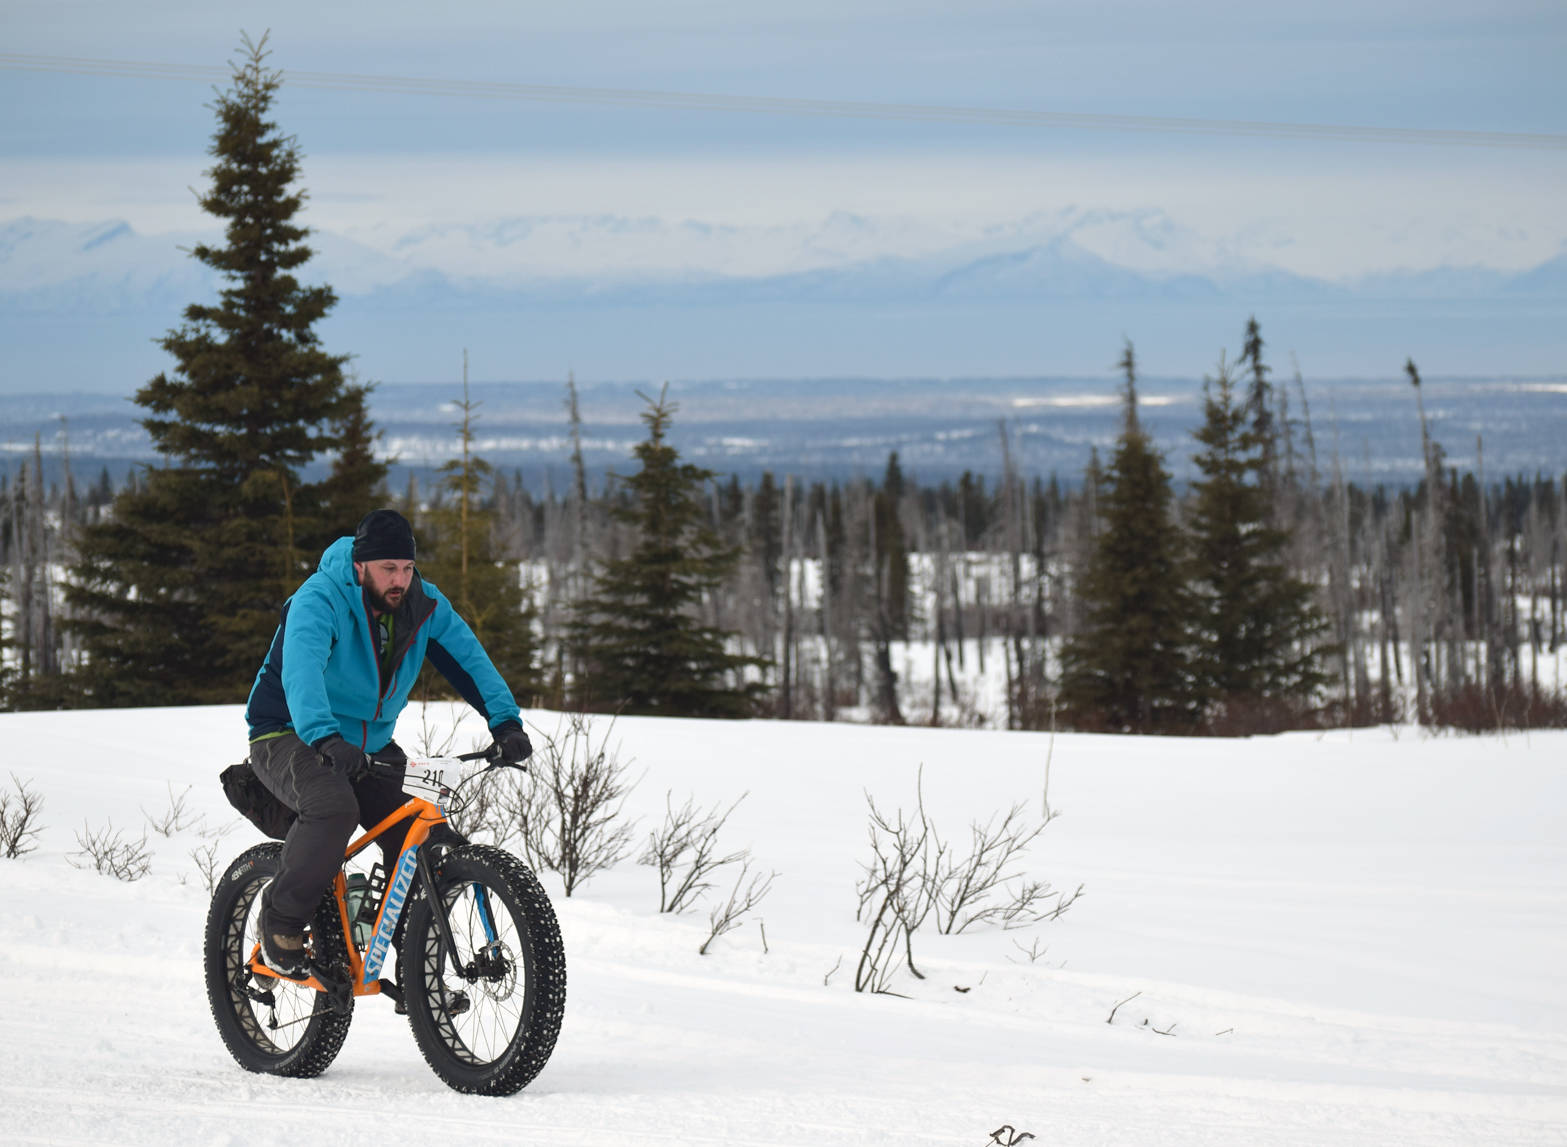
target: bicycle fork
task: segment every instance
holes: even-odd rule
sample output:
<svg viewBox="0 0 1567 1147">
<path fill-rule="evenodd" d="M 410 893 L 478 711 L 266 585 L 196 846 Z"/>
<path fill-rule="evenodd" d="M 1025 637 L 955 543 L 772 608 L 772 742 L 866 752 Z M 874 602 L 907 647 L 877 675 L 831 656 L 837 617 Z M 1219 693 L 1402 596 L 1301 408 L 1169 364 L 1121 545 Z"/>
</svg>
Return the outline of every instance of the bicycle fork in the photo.
<svg viewBox="0 0 1567 1147">
<path fill-rule="evenodd" d="M 483 951 L 474 953 L 474 961 L 464 964 L 448 919 L 444 899 L 437 891 L 434 868 L 422 847 L 417 854 L 417 864 L 420 877 L 429 896 L 434 920 L 451 967 L 471 982 L 486 974 L 493 974 L 492 962 L 498 955 L 498 935 L 488 901 L 488 892 L 482 884 L 476 882 L 473 887 L 479 916 L 486 940 Z"/>
</svg>

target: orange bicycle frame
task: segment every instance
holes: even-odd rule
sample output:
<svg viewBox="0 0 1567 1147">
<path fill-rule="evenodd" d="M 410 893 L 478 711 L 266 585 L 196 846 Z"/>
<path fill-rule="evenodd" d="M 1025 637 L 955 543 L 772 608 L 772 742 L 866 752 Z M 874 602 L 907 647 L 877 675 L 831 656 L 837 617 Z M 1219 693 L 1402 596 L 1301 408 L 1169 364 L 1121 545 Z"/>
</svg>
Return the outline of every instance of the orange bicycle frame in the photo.
<svg viewBox="0 0 1567 1147">
<path fill-rule="evenodd" d="M 349 969 L 352 996 L 379 995 L 383 984 L 377 976 L 418 867 L 418 852 L 435 826 L 446 823 L 446 816 L 438 805 L 422 797 L 410 797 L 404 804 L 348 844 L 344 854 L 345 863 L 369 846 L 377 836 L 405 819 L 410 821 L 396 862 L 389 872 L 370 939 L 362 952 L 353 939 L 353 922 L 349 917 L 346 895 L 347 881 L 340 868 L 333 881 L 332 890 L 343 933 Z M 247 967 L 253 974 L 300 984 L 328 993 L 333 989 L 314 974 L 301 978 L 284 976 L 263 964 L 259 942 L 252 951 Z"/>
</svg>

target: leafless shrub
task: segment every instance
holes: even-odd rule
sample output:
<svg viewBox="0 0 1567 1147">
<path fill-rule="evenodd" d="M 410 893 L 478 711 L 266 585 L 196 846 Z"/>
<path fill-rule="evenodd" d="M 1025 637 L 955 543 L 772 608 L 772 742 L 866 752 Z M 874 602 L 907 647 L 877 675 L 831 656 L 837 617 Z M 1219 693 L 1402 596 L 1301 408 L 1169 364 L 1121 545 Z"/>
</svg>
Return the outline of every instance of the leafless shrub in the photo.
<svg viewBox="0 0 1567 1147">
<path fill-rule="evenodd" d="M 168 792 L 168 806 L 155 815 L 144 808 L 142 810 L 149 824 L 154 831 L 166 838 L 172 837 L 175 833 L 199 823 L 203 818 L 188 809 L 188 798 L 192 788 L 188 786 L 176 796 L 170 782 L 167 786 Z"/>
<path fill-rule="evenodd" d="M 672 805 L 672 792 L 666 795 L 666 815 L 660 827 L 649 835 L 648 845 L 638 860 L 639 864 L 655 867 L 660 875 L 660 913 L 678 913 L 690 907 L 701 894 L 715 885 L 706 878 L 720 868 L 748 860 L 748 849 L 720 855 L 717 848 L 717 835 L 735 809 L 745 798 L 745 793 L 726 809 L 716 805 L 702 813 L 689 797 L 678 810 Z"/>
<path fill-rule="evenodd" d="M 44 803 L 41 794 L 12 772 L 11 779 L 15 792 L 0 792 L 0 856 L 17 859 L 38 847 L 35 842 L 43 827 L 37 822 Z"/>
<path fill-rule="evenodd" d="M 924 979 L 913 958 L 913 936 L 933 913 L 938 932 L 953 935 L 979 924 L 1008 930 L 1059 918 L 1084 892 L 1081 885 L 1071 893 L 1055 892 L 1047 882 L 1027 879 L 1016 867 L 1022 856 L 1054 817 L 1051 813 L 1038 825 L 1027 824 L 1021 803 L 999 818 L 970 824 L 971 852 L 958 858 L 926 813 L 920 772 L 915 812 L 887 816 L 869 795 L 871 858 L 857 887 L 859 895 L 858 921 L 869 925 L 856 970 L 855 990 L 887 994 L 900 960 L 916 978 Z"/>
<path fill-rule="evenodd" d="M 715 940 L 740 926 L 745 916 L 755 909 L 768 892 L 778 873 L 752 873 L 749 860 L 745 860 L 733 889 L 725 902 L 714 907 L 709 916 L 710 934 L 699 950 L 699 954 L 706 955 L 709 948 Z"/>
<path fill-rule="evenodd" d="M 887 994 L 901 958 L 918 977 L 913 961 L 912 935 L 931 907 L 929 874 L 931 829 L 921 801 L 916 816 L 908 816 L 901 807 L 893 818 L 884 814 L 869 794 L 871 859 L 865 866 L 865 878 L 858 884 L 859 902 L 856 919 L 869 926 L 856 968 L 855 991 Z"/>
<path fill-rule="evenodd" d="M 219 844 L 218 840 L 213 840 L 204 845 L 191 849 L 189 855 L 196 865 L 197 874 L 201 877 L 206 891 L 210 894 L 214 891 L 219 873 L 223 866 L 218 850 Z"/>
<path fill-rule="evenodd" d="M 135 840 L 126 839 L 123 830 L 116 830 L 110 820 L 101 829 L 93 829 L 84 822 L 83 829 L 75 834 L 80 850 L 68 856 L 68 862 L 79 868 L 91 867 L 97 872 L 127 882 L 133 882 L 144 877 L 150 872 L 151 856 L 147 848 L 147 837 L 145 831 Z"/>
<path fill-rule="evenodd" d="M 554 737 L 538 732 L 527 776 L 512 775 L 496 787 L 494 797 L 496 812 L 487 823 L 499 842 L 516 841 L 525 861 L 536 870 L 547 869 L 560 875 L 568 898 L 585 880 L 623 860 L 631 852 L 636 823 L 622 821 L 624 799 L 635 785 L 627 776 L 628 762 L 622 763 L 608 741 L 614 722 L 595 743 L 591 719 L 583 714 L 569 716 L 564 731 L 558 728 Z"/>
<path fill-rule="evenodd" d="M 550 847 L 550 827 L 555 818 L 553 787 L 542 783 L 535 774 L 508 772 L 493 783 L 493 811 L 484 823 L 498 846 L 516 850 L 533 871 L 558 870 L 558 851 Z"/>
<path fill-rule="evenodd" d="M 1430 725 L 1475 734 L 1493 733 L 1516 729 L 1551 728 L 1567 728 L 1567 692 L 1553 693 L 1525 683 L 1515 681 L 1491 685 L 1469 683 L 1434 692 L 1428 702 Z"/>
<path fill-rule="evenodd" d="M 508 848 L 507 839 L 515 833 L 506 807 L 512 799 L 509 790 L 520 782 L 531 789 L 532 785 L 526 774 L 507 769 L 481 773 L 463 784 L 448 810 L 448 818 L 457 829 L 470 840 Z"/>
<path fill-rule="evenodd" d="M 456 743 L 458 733 L 471 710 L 465 707 L 456 710 L 452 722 L 448 725 L 432 722 L 429 710 L 432 704 L 442 704 L 424 699 L 419 704 L 420 727 L 414 739 L 415 757 L 440 758 L 448 755 Z M 449 712 L 453 710 L 453 706 L 445 705 Z"/>
<path fill-rule="evenodd" d="M 1020 951 L 1030 964 L 1038 963 L 1048 952 L 1048 945 L 1041 947 L 1039 939 L 1034 937 L 1028 948 L 1024 948 L 1021 942 L 1014 941 L 1012 945 Z"/>
<path fill-rule="evenodd" d="M 1021 803 L 1011 808 L 998 824 L 994 819 L 982 825 L 974 821 L 970 826 L 972 850 L 964 859 L 951 862 L 940 871 L 940 882 L 935 894 L 937 927 L 944 934 L 961 933 L 973 925 L 988 924 L 1010 930 L 1057 918 L 1084 893 L 1081 884 L 1073 893 L 1055 892 L 1048 882 L 1029 880 L 1011 869 L 1030 845 L 1041 835 L 1050 820 L 1031 826 L 1024 823 Z"/>
</svg>

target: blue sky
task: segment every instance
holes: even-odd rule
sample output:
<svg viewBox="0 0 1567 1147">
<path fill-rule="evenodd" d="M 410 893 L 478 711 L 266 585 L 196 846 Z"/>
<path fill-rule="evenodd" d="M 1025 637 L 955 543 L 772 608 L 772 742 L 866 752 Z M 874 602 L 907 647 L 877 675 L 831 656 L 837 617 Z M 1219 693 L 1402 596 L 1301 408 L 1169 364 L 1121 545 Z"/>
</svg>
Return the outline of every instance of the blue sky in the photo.
<svg viewBox="0 0 1567 1147">
<path fill-rule="evenodd" d="M 1447 268 L 1524 272 L 1567 252 L 1567 149 L 1374 143 L 781 114 L 345 90 L 287 84 L 289 71 L 887 104 L 1547 135 L 1567 138 L 1567 5 L 1380 0 L 1287 6 L 1210 0 L 1194 3 L 853 0 L 758 3 L 697 1 L 467 4 L 437 15 L 427 4 L 4 2 L 0 94 L 0 226 L 22 218 L 85 226 L 121 219 L 176 260 L 178 245 L 210 225 L 194 204 L 211 130 L 210 84 L 190 79 L 117 77 L 30 66 L 28 56 L 218 66 L 233 58 L 241 31 L 270 31 L 271 62 L 286 73 L 277 118 L 304 148 L 309 223 L 320 231 L 321 273 L 349 296 L 422 274 L 504 290 L 565 280 L 600 287 L 700 277 L 745 281 L 864 268 L 886 260 L 955 262 L 1038 248 L 1064 235 L 1097 258 L 1148 275 L 1282 272 L 1335 282 Z M 0 263 L 0 292 L 109 272 L 101 250 L 43 246 L 34 259 Z M 648 371 L 769 373 L 738 354 L 707 361 L 662 352 Z M 816 370 L 875 370 L 870 356 L 822 358 Z M 976 369 L 1006 369 L 1010 360 L 976 356 Z M 516 369 L 550 371 L 563 355 L 554 356 Z M 887 348 L 888 373 L 909 369 Z M 1520 366 L 1549 365 L 1549 349 Z"/>
</svg>

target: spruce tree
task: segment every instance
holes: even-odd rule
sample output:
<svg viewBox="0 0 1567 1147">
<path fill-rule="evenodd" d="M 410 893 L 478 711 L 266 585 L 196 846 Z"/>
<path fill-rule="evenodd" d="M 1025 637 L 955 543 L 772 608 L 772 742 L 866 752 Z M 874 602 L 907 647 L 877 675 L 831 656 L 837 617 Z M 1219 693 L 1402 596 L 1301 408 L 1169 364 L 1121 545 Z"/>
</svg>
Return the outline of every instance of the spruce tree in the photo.
<svg viewBox="0 0 1567 1147">
<path fill-rule="evenodd" d="M 377 456 L 376 447 L 381 435 L 370 420 L 367 402 L 373 385 L 354 383 L 345 389 L 343 412 L 334 425 L 338 440 L 338 447 L 329 476 L 321 490 L 321 520 L 329 525 L 336 523 L 344 533 L 372 510 L 386 506 L 389 499 L 386 481 L 389 471 L 389 463 Z"/>
<path fill-rule="evenodd" d="M 702 490 L 715 473 L 682 461 L 666 437 L 675 408 L 663 393 L 642 415 L 649 436 L 633 450 L 641 470 L 622 480 L 627 498 L 615 500 L 612 513 L 633 529 L 629 554 L 600 562 L 589 595 L 577 604 L 571 636 L 581 670 L 575 688 L 578 703 L 587 708 L 676 716 L 740 717 L 753 713 L 763 685 L 736 680 L 747 669 L 766 665 L 761 659 L 728 652 L 731 635 L 704 623 L 699 613 L 706 596 L 718 588 L 736 566 L 741 551 L 723 545 L 708 523 Z"/>
<path fill-rule="evenodd" d="M 323 544 L 353 524 L 324 518 L 327 490 L 302 478 L 307 467 L 341 445 L 341 429 L 363 397 L 343 382 L 344 356 L 326 353 L 313 329 L 336 302 L 329 286 L 306 287 L 294 275 L 311 256 L 306 229 L 294 221 L 306 197 L 295 185 L 300 170 L 300 147 L 268 118 L 282 78 L 265 66 L 265 38 L 246 43 L 229 88 L 212 105 L 218 121 L 210 151 L 215 161 L 201 207 L 226 225 L 222 245 L 198 244 L 191 253 L 224 280 L 217 302 L 189 305 L 182 324 L 159 341 L 177 365 L 144 385 L 135 398 L 150 414 L 142 421 L 164 461 L 117 498 L 106 520 L 84 531 L 69 591 L 86 656 L 84 701 L 95 705 L 242 701 L 277 621 L 279 607 L 314 562 Z"/>
<path fill-rule="evenodd" d="M 1279 429 L 1275 416 L 1275 390 L 1269 378 L 1271 367 L 1266 364 L 1263 357 L 1264 342 L 1257 319 L 1251 315 L 1246 326 L 1239 365 L 1249 376 L 1244 403 L 1250 436 L 1261 456 L 1259 479 L 1268 500 L 1267 511 L 1277 519 L 1280 478 L 1278 470 L 1278 447 Z"/>
<path fill-rule="evenodd" d="M 911 621 L 909 549 L 901 512 L 905 491 L 905 482 L 897 452 L 893 451 L 889 456 L 881 487 L 874 495 L 873 507 L 875 538 L 874 560 L 876 564 L 873 580 L 878 602 L 878 641 L 907 640 Z"/>
<path fill-rule="evenodd" d="M 443 465 L 440 489 L 445 498 L 417 518 L 420 574 L 438 587 L 474 632 L 520 704 L 526 706 L 541 692 L 535 635 L 536 609 L 522 581 L 520 561 L 498 559 L 495 554 L 493 500 L 485 500 L 485 485 L 493 481 L 493 466 L 473 452 L 475 411 L 478 404 L 469 399 L 466 377 L 462 402 L 457 404 L 463 416 L 458 426 L 461 454 Z M 444 682 L 426 665 L 421 683 L 425 695 L 450 693 Z"/>
<path fill-rule="evenodd" d="M 1123 427 L 1100 488 L 1094 491 L 1098 526 L 1086 570 L 1078 585 L 1083 610 L 1082 627 L 1065 642 L 1060 697 L 1066 721 L 1074 727 L 1145 733 L 1189 733 L 1198 717 L 1188 661 L 1190 601 L 1180 577 L 1182 544 L 1174 516 L 1170 474 L 1137 416 L 1135 354 L 1129 341 L 1120 364 L 1125 374 Z"/>
<path fill-rule="evenodd" d="M 1250 402 L 1238 402 L 1232 374 L 1221 356 L 1216 376 L 1205 381 L 1204 422 L 1194 435 L 1203 448 L 1193 457 L 1201 476 L 1193 485 L 1189 528 L 1191 548 L 1187 579 L 1195 595 L 1201 637 L 1194 650 L 1194 671 L 1212 723 L 1221 731 L 1272 732 L 1296 724 L 1327 678 L 1321 666 L 1327 622 L 1316 609 L 1310 585 L 1291 575 L 1284 557 L 1291 538 L 1271 521 L 1268 481 L 1270 460 L 1266 427 L 1258 424 Z"/>
</svg>

